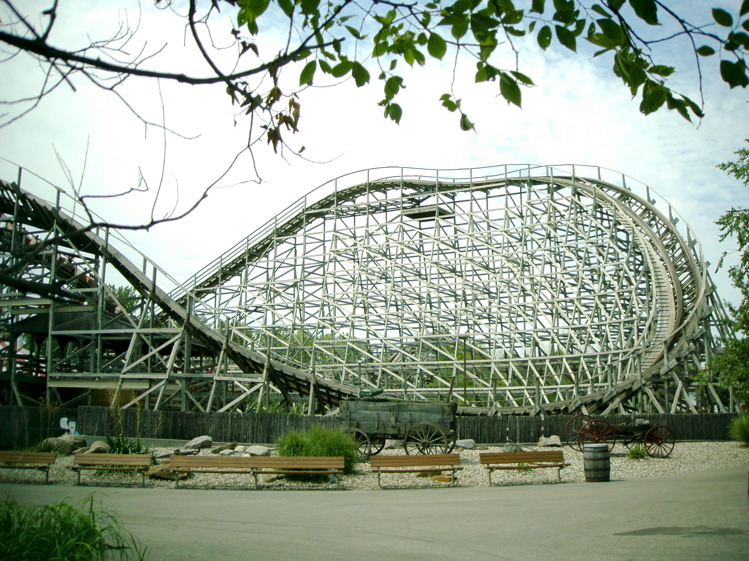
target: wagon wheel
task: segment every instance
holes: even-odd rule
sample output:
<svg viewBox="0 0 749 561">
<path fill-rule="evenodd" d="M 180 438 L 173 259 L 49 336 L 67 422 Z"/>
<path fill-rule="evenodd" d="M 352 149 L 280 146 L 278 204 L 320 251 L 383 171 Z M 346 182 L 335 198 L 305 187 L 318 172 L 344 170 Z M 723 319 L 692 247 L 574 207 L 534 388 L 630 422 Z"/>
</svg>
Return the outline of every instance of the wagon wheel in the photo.
<svg viewBox="0 0 749 561">
<path fill-rule="evenodd" d="M 669 456 L 673 450 L 675 443 L 675 439 L 673 431 L 668 427 L 661 425 L 656 425 L 648 430 L 644 437 L 644 445 L 648 455 L 655 458 L 665 458 Z"/>
<path fill-rule="evenodd" d="M 420 422 L 409 428 L 404 437 L 404 447 L 406 454 L 427 454 L 448 453 L 450 445 L 444 431 L 438 426 L 429 422 Z"/>
<path fill-rule="evenodd" d="M 578 437 L 578 442 L 579 450 L 583 450 L 585 444 L 594 443 L 607 443 L 611 453 L 616 442 L 616 433 L 610 424 L 601 420 L 594 420 L 588 422 L 581 427 Z"/>
<path fill-rule="evenodd" d="M 349 432 L 351 433 L 354 439 L 357 443 L 359 452 L 362 457 L 366 458 L 373 454 L 372 449 L 372 443 L 369 437 L 365 432 L 358 428 L 351 428 Z"/>
<path fill-rule="evenodd" d="M 376 455 L 384 449 L 387 440 L 383 437 L 374 435 L 370 437 L 370 455 Z"/>
<path fill-rule="evenodd" d="M 578 443 L 579 432 L 583 425 L 593 420 L 593 418 L 588 415 L 583 414 L 579 414 L 569 419 L 566 424 L 564 430 L 564 439 L 568 446 L 577 451 L 582 451 Z"/>
</svg>

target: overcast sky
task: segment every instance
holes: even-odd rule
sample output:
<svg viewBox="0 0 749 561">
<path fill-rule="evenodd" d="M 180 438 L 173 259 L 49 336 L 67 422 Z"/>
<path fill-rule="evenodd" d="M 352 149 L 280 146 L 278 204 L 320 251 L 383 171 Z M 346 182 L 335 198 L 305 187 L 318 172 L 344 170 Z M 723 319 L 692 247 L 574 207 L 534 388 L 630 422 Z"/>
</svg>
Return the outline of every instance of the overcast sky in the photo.
<svg viewBox="0 0 749 561">
<path fill-rule="evenodd" d="M 476 132 L 460 132 L 457 117 L 440 107 L 439 96 L 451 88 L 450 66 L 408 75 L 402 100 L 404 115 L 400 126 L 384 119 L 376 101 L 382 98 L 380 84 L 358 90 L 351 81 L 332 88 L 307 89 L 302 98 L 302 132 L 289 142 L 295 147 L 305 146 L 304 158 L 275 156 L 265 146 L 255 150 L 255 162 L 243 155 L 194 213 L 177 223 L 156 226 L 149 231 L 125 234 L 138 248 L 179 280 L 183 280 L 304 194 L 340 175 L 371 167 L 396 166 L 447 169 L 513 164 L 585 164 L 614 169 L 650 186 L 672 204 L 694 230 L 702 244 L 722 297 L 737 303 L 738 295 L 723 272 L 713 273 L 721 253 L 734 244 L 719 244 L 715 220 L 731 206 L 746 206 L 749 195 L 739 183 L 714 167 L 731 159 L 749 136 L 749 91 L 741 89 L 730 90 L 717 76 L 715 59 L 704 60 L 705 120 L 691 124 L 668 110 L 644 117 L 620 80 L 611 73 L 609 59 L 592 59 L 588 51 L 576 55 L 554 49 L 547 52 L 521 46 L 521 70 L 532 77 L 537 86 L 525 91 L 522 110 L 497 98 L 495 87 L 472 86 L 472 68 L 459 66 L 457 83 L 465 110 L 476 125 Z M 244 138 L 244 128 L 222 87 L 202 88 L 130 81 L 122 93 L 132 108 L 156 123 L 162 121 L 185 138 L 163 132 L 138 120 L 122 101 L 77 79 L 75 92 L 63 85 L 44 99 L 31 113 L 0 129 L 0 179 L 16 180 L 19 165 L 24 168 L 23 187 L 41 196 L 50 197 L 49 184 L 69 189 L 71 179 L 86 194 L 120 193 L 138 184 L 141 175 L 153 187 L 163 182 L 158 216 L 172 208 L 183 209 L 231 163 Z M 106 3 L 62 0 L 61 17 L 53 40 L 72 45 L 76 37 L 104 39 L 126 15 L 101 6 Z M 166 25 L 174 17 L 166 11 L 154 15 L 147 1 L 140 31 L 153 38 L 148 47 L 168 46 L 152 64 L 179 64 L 195 55 L 183 50 L 178 28 L 173 36 Z M 0 98 L 5 101 L 30 94 L 40 79 L 37 65 L 24 56 L 0 64 Z M 103 218 L 115 222 L 147 222 L 153 191 L 147 195 L 134 194 L 102 207 Z M 663 53 L 669 63 L 677 64 L 677 89 L 699 99 L 687 45 L 680 44 Z M 695 11 L 703 22 L 710 13 L 704 0 L 677 3 Z M 740 1 L 716 0 L 709 5 L 722 5 L 735 14 Z M 0 111 L 12 115 L 21 106 L 5 106 Z M 137 18 L 137 9 L 126 12 L 131 26 Z M 27 0 L 23 6 L 52 4 Z"/>
</svg>

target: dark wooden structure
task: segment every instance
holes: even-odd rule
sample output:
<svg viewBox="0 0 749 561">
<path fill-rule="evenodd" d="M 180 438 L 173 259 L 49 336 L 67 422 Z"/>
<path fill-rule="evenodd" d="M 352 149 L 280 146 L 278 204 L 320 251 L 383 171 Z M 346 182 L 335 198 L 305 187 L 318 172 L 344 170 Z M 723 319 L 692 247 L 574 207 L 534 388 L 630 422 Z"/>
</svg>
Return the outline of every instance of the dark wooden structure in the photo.
<svg viewBox="0 0 749 561">
<path fill-rule="evenodd" d="M 453 402 L 420 402 L 367 399 L 365 400 L 341 401 L 338 417 L 346 429 L 353 431 L 360 444 L 360 449 L 364 455 L 375 455 L 382 450 L 387 439 L 398 439 L 403 441 L 403 446 L 407 454 L 440 454 L 452 452 L 457 436 L 456 412 L 458 406 Z"/>
</svg>

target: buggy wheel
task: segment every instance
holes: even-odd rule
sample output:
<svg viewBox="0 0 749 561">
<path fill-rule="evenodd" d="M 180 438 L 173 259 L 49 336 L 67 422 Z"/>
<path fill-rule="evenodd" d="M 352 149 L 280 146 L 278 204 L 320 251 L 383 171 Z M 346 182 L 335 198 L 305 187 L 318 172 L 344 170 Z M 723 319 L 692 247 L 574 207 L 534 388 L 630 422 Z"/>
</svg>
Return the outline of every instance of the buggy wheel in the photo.
<svg viewBox="0 0 749 561">
<path fill-rule="evenodd" d="M 370 439 L 370 455 L 375 455 L 382 451 L 386 443 L 386 438 L 377 436 L 371 436 Z"/>
<path fill-rule="evenodd" d="M 420 422 L 410 428 L 406 433 L 404 439 L 404 447 L 406 454 L 431 454 L 448 453 L 450 445 L 444 432 L 438 425 L 428 422 Z"/>
<path fill-rule="evenodd" d="M 577 451 L 582 451 L 579 445 L 578 440 L 579 432 L 583 425 L 593 420 L 591 416 L 583 414 L 579 414 L 569 419 L 565 425 L 564 432 L 564 441 L 573 449 Z"/>
<path fill-rule="evenodd" d="M 612 451 L 616 442 L 616 433 L 610 424 L 601 420 L 594 420 L 583 425 L 579 432 L 578 439 L 579 450 L 583 450 L 585 444 L 596 443 L 604 443 L 608 445 L 610 453 Z"/>
<path fill-rule="evenodd" d="M 675 443 L 675 439 L 673 431 L 668 427 L 661 425 L 656 425 L 648 430 L 644 437 L 644 444 L 646 452 L 650 457 L 659 458 L 665 458 L 669 456 L 673 450 Z"/>
<path fill-rule="evenodd" d="M 362 458 L 367 458 L 373 454 L 372 449 L 372 445 L 371 441 L 369 437 L 365 432 L 360 429 L 356 428 L 351 428 L 349 432 L 351 433 L 354 439 L 357 443 L 359 452 Z"/>
</svg>

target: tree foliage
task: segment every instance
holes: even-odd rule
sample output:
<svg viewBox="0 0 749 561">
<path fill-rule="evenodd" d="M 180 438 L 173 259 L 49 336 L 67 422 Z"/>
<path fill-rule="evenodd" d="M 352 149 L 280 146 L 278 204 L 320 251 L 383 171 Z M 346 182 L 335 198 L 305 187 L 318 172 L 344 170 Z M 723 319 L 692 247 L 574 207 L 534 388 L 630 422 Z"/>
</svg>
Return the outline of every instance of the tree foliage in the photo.
<svg viewBox="0 0 749 561">
<path fill-rule="evenodd" d="M 721 230 L 721 241 L 735 237 L 737 242 L 738 262 L 727 269 L 733 285 L 738 288 L 742 299 L 738 306 L 729 305 L 731 318 L 729 323 L 736 337 L 724 341 L 725 352 L 715 357 L 712 368 L 717 374 L 717 379 L 720 385 L 737 387 L 743 399 L 749 399 L 749 325 L 749 208 L 734 208 L 725 212 L 717 222 Z M 734 153 L 739 157 L 736 161 L 719 164 L 718 168 L 739 180 L 745 188 L 749 188 L 749 149 L 741 148 Z M 722 257 L 720 265 L 724 264 Z"/>
<path fill-rule="evenodd" d="M 521 107 L 524 88 L 534 85 L 534 79 L 522 71 L 520 42 L 531 41 L 544 51 L 558 49 L 577 52 L 583 44 L 593 45 L 594 55 L 609 57 L 612 71 L 639 102 L 639 110 L 646 115 L 666 107 L 687 119 L 702 118 L 703 104 L 673 90 L 668 81 L 676 69 L 652 59 L 651 48 L 658 43 L 684 39 L 694 53 L 699 78 L 704 57 L 717 60 L 722 78 L 730 88 L 748 86 L 746 54 L 749 44 L 749 0 L 743 0 L 736 14 L 722 7 L 706 8 L 696 24 L 679 14 L 679 3 L 654 0 L 417 0 L 410 1 L 372 0 L 365 2 L 345 0 L 155 0 L 155 4 L 185 23 L 185 40 L 193 42 L 210 71 L 206 74 L 188 74 L 172 68 L 159 68 L 159 51 L 130 51 L 138 30 L 124 27 L 115 36 L 91 40 L 87 34 L 80 46 L 68 49 L 53 42 L 56 23 L 66 0 L 49 0 L 48 6 L 36 14 L 10 0 L 0 1 L 0 43 L 9 57 L 22 52 L 33 56 L 47 73 L 42 88 L 25 98 L 5 101 L 24 106 L 25 110 L 5 114 L 2 126 L 32 110 L 44 96 L 59 86 L 75 87 L 81 78 L 115 93 L 127 78 L 168 80 L 191 85 L 223 84 L 233 104 L 253 123 L 248 145 L 263 139 L 277 151 L 286 143 L 286 135 L 300 130 L 301 92 L 310 86 L 334 84 L 349 78 L 360 88 L 377 82 L 382 92 L 379 102 L 385 117 L 399 123 L 405 113 L 398 96 L 407 85 L 408 69 L 449 61 L 454 69 L 459 62 L 474 65 L 474 82 L 494 84 L 502 100 Z M 452 82 L 451 87 L 435 92 L 435 100 L 457 116 L 459 128 L 472 131 L 474 124 Z M 228 33 L 236 50 L 227 58 L 218 33 Z M 220 28 L 215 23 L 228 21 L 230 25 Z"/>
</svg>

